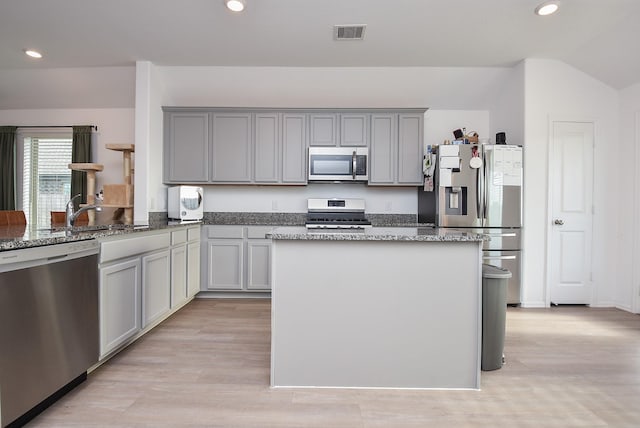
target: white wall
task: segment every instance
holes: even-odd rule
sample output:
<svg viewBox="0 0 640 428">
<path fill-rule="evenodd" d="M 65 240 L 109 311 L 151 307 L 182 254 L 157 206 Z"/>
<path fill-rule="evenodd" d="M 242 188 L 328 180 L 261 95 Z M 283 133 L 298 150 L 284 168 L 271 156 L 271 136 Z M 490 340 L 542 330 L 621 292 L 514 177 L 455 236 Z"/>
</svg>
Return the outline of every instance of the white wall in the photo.
<svg viewBox="0 0 640 428">
<path fill-rule="evenodd" d="M 490 118 L 490 131 L 491 141 L 495 143 L 495 136 L 497 132 L 505 132 L 507 144 L 523 145 L 524 137 L 525 102 L 524 97 L 525 68 L 524 61 L 519 63 L 512 69 L 511 73 L 504 78 L 501 85 L 491 97 Z"/>
<path fill-rule="evenodd" d="M 155 97 L 160 104 L 154 102 L 149 113 L 152 117 L 150 133 L 158 133 L 159 137 L 150 139 L 150 153 L 162 154 L 162 124 L 155 119 L 162 106 L 334 108 L 394 108 L 429 107 L 425 124 L 425 141 L 429 144 L 439 143 L 446 138 L 452 139 L 452 130 L 465 126 L 469 131 L 474 130 L 488 137 L 489 115 L 486 107 L 492 93 L 510 72 L 508 68 L 292 68 L 266 67 L 170 67 L 150 66 L 157 78 L 151 85 L 151 97 Z M 345 196 L 365 198 L 369 212 L 382 213 L 416 213 L 417 207 L 415 188 L 378 188 L 354 185 L 312 185 L 305 187 L 274 188 L 267 186 L 229 186 L 205 185 L 205 211 L 306 212 L 305 200 L 310 197 Z M 163 173 L 159 170 L 148 171 L 147 207 L 149 211 L 166 211 L 166 191 L 161 182 Z M 152 164 L 161 167 L 161 159 L 155 159 Z"/>
<path fill-rule="evenodd" d="M 619 108 L 617 91 L 565 64 L 555 60 L 529 59 L 525 62 L 525 126 L 524 141 L 526 156 L 524 180 L 525 194 L 523 265 L 524 284 L 523 299 L 525 306 L 543 306 L 549 303 L 546 286 L 546 265 L 545 261 L 547 225 L 551 222 L 548 216 L 548 157 L 550 120 L 595 120 L 595 160 L 593 262 L 594 305 L 608 306 L 613 304 L 613 291 L 617 282 L 616 267 L 617 245 L 627 231 L 618 228 L 611 210 L 624 209 L 620 194 L 616 172 L 621 160 L 625 155 L 620 151 L 618 122 Z"/>
<path fill-rule="evenodd" d="M 98 128 L 92 149 L 93 162 L 104 164 L 104 170 L 96 174 L 96 187 L 99 192 L 104 183 L 111 184 L 123 183 L 123 165 L 121 152 L 114 151 L 105 149 L 105 144 L 117 144 L 134 143 L 134 108 L 114 108 L 112 109 L 41 109 L 19 110 L 0 110 L 0 125 L 32 126 L 45 125 L 96 125 Z"/>
<path fill-rule="evenodd" d="M 637 220 L 640 216 L 640 169 L 637 164 L 640 160 L 640 83 L 620 91 L 620 151 L 625 154 L 621 160 L 623 162 L 618 169 L 618 181 L 625 184 L 621 197 L 625 200 L 624 209 L 617 210 L 617 223 L 622 231 L 626 231 L 628 233 L 621 233 L 618 251 L 618 262 L 616 269 L 619 278 L 615 292 L 614 303 L 618 307 L 640 313 L 640 267 L 637 262 L 640 256 L 640 225 Z"/>
</svg>

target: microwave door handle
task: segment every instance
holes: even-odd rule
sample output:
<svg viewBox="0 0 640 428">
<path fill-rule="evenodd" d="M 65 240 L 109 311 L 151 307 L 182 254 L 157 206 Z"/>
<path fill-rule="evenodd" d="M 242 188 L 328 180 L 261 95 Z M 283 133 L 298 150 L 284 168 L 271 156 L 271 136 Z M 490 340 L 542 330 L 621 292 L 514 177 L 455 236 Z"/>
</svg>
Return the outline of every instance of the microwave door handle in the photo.
<svg viewBox="0 0 640 428">
<path fill-rule="evenodd" d="M 356 179 L 356 175 L 357 163 L 356 151 L 354 150 L 352 154 L 352 177 L 354 181 Z"/>
</svg>

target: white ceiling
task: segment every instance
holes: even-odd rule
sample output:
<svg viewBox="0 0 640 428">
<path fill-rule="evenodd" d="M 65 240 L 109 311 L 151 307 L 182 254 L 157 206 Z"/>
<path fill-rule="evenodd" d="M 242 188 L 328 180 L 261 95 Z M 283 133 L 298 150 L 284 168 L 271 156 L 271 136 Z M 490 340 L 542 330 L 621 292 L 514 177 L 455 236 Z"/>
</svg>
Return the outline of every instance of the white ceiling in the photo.
<svg viewBox="0 0 640 428">
<path fill-rule="evenodd" d="M 561 60 L 618 89 L 640 82 L 640 0 L 562 0 L 560 12 L 548 17 L 537 17 L 532 10 L 543 0 L 247 0 L 246 12 L 234 14 L 224 8 L 222 0 L 4 0 L 0 6 L 0 76 L 13 75 L 21 70 L 78 67 L 129 66 L 139 59 L 159 65 L 350 67 L 355 66 L 424 66 L 445 67 L 464 66 L 499 67 L 512 65 L 525 58 L 548 58 Z M 334 24 L 367 24 L 365 41 L 336 42 L 331 38 Z M 44 59 L 34 60 L 22 54 L 25 47 L 43 51 Z"/>
</svg>

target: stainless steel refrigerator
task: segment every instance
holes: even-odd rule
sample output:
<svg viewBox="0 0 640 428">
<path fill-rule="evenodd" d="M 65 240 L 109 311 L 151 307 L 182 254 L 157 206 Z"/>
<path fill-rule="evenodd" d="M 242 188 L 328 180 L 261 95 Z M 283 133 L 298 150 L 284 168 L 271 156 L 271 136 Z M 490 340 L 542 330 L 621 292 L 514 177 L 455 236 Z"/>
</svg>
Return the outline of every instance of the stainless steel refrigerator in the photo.
<svg viewBox="0 0 640 428">
<path fill-rule="evenodd" d="M 509 269 L 513 275 L 509 282 L 507 299 L 509 304 L 514 305 L 520 304 L 521 282 L 521 251 L 523 162 L 522 147 L 513 145 L 488 145 L 468 144 L 438 146 L 431 157 L 431 167 L 427 171 L 426 186 L 418 188 L 418 222 L 423 223 L 433 223 L 439 227 L 464 229 L 488 235 L 492 238 L 485 242 L 483 250 L 483 263 L 491 264 Z"/>
</svg>

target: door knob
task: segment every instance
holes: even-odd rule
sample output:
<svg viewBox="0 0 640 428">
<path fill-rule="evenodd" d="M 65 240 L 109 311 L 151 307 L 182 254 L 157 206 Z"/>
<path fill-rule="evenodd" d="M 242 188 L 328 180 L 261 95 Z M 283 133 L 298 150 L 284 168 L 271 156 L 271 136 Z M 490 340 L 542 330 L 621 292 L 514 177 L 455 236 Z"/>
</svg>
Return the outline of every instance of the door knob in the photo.
<svg viewBox="0 0 640 428">
<path fill-rule="evenodd" d="M 555 219 L 554 222 L 555 225 L 563 225 L 564 223 L 565 222 L 561 219 Z"/>
</svg>

